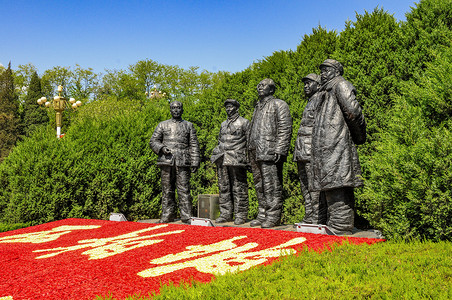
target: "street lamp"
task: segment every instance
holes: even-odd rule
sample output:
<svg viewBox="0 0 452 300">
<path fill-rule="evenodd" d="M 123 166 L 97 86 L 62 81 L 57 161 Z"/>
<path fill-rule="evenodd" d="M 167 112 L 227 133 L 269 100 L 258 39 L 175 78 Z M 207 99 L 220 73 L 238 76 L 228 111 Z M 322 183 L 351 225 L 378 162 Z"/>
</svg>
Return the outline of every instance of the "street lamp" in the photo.
<svg viewBox="0 0 452 300">
<path fill-rule="evenodd" d="M 74 110 L 78 108 L 78 107 L 82 105 L 82 101 L 77 101 L 73 98 L 70 98 L 68 102 L 66 98 L 61 96 L 61 92 L 64 91 L 62 85 L 58 86 L 58 91 L 59 95 L 54 97 L 52 102 L 47 101 L 47 97 L 42 97 L 36 101 L 39 105 L 43 105 L 47 108 L 53 107 L 56 113 L 56 132 L 57 138 L 61 137 L 62 116 L 62 112 L 66 109 L 72 108 Z"/>
<path fill-rule="evenodd" d="M 157 88 L 155 84 L 154 86 L 154 90 L 149 93 L 150 92 L 146 91 L 145 95 L 151 99 L 156 99 L 166 97 L 166 93 L 165 92 L 157 91 Z"/>
</svg>

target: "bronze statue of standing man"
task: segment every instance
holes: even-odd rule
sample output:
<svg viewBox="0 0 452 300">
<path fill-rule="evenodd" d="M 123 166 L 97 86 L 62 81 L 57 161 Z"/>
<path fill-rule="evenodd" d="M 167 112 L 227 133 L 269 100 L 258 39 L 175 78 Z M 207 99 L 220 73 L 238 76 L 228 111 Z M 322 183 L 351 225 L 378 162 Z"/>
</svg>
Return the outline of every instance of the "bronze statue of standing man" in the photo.
<svg viewBox="0 0 452 300">
<path fill-rule="evenodd" d="M 222 122 L 217 145 L 212 152 L 211 161 L 218 166 L 219 203 L 220 209 L 220 217 L 216 219 L 216 223 L 230 222 L 235 217 L 234 224 L 239 225 L 246 222 L 248 214 L 248 207 L 249 203 L 248 198 L 247 168 L 248 164 L 247 157 L 247 133 L 249 128 L 250 122 L 246 119 L 240 116 L 238 110 L 240 106 L 239 102 L 233 99 L 227 99 L 224 103 L 226 112 L 228 117 L 226 121 Z"/>
<path fill-rule="evenodd" d="M 255 107 L 250 127 L 248 143 L 249 157 L 253 175 L 258 204 L 258 214 L 255 220 L 251 221 L 250 226 L 260 226 L 263 228 L 270 228 L 280 224 L 283 204 L 283 165 L 286 160 L 290 144 L 292 129 L 292 120 L 288 104 L 282 100 L 273 97 L 275 90 L 275 84 L 273 80 L 268 78 L 263 80 L 258 84 L 257 89 L 259 100 Z"/>
<path fill-rule="evenodd" d="M 174 222 L 176 215 L 176 210 L 175 190 L 177 187 L 180 215 L 182 222 L 189 223 L 192 215 L 192 199 L 190 193 L 190 182 L 191 172 L 195 172 L 199 168 L 200 160 L 200 151 L 195 128 L 192 123 L 182 119 L 183 109 L 182 103 L 178 101 L 174 101 L 170 103 L 171 119 L 162 122 L 158 124 L 151 138 L 150 143 L 151 148 L 158 156 L 157 164 L 161 169 L 162 201 L 162 215 L 159 223 L 163 223 Z"/>
<path fill-rule="evenodd" d="M 304 85 L 304 91 L 308 99 L 306 106 L 303 113 L 295 144 L 293 160 L 297 162 L 298 172 L 301 188 L 305 204 L 305 215 L 302 223 L 315 224 L 326 224 L 326 205 L 325 200 L 320 191 L 309 191 L 309 184 L 310 180 L 312 186 L 313 173 L 311 161 L 312 155 L 312 137 L 317 111 L 322 99 L 319 92 L 321 82 L 319 75 L 312 73 L 302 78 Z"/>
<path fill-rule="evenodd" d="M 327 59 L 319 66 L 322 86 L 320 93 L 322 99 L 317 112 L 312 139 L 312 156 L 311 160 L 313 172 L 312 183 L 309 187 L 310 191 L 321 191 L 326 200 L 327 206 L 327 225 L 337 234 L 351 234 L 354 227 L 354 188 L 364 185 L 361 176 L 361 170 L 356 146 L 365 142 L 366 138 L 366 124 L 361 106 L 356 98 L 356 90 L 352 84 L 343 78 L 343 65 L 337 61 L 332 59 Z"/>
</svg>

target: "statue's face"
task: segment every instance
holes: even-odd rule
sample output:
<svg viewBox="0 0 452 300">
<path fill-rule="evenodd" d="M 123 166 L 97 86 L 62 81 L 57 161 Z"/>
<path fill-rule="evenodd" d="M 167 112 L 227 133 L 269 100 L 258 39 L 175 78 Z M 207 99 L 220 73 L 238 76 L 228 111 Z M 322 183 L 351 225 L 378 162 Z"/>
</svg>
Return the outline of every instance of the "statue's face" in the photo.
<svg viewBox="0 0 452 300">
<path fill-rule="evenodd" d="M 269 95 L 273 94 L 273 88 L 268 81 L 264 80 L 262 80 L 257 86 L 257 90 L 259 97 L 265 97 Z"/>
<path fill-rule="evenodd" d="M 309 97 L 313 95 L 313 94 L 317 92 L 318 88 L 318 84 L 316 81 L 310 80 L 305 80 L 304 83 L 304 90 L 305 94 Z"/>
<path fill-rule="evenodd" d="M 320 71 L 321 83 L 324 84 L 328 82 L 335 77 L 339 75 L 339 73 L 334 67 L 326 66 L 320 66 Z"/>
<path fill-rule="evenodd" d="M 225 109 L 228 117 L 230 117 L 234 115 L 237 111 L 238 109 L 235 105 L 228 103 L 225 105 Z"/>
<path fill-rule="evenodd" d="M 183 112 L 183 108 L 181 103 L 175 102 L 170 105 L 170 112 L 172 116 L 172 117 L 176 119 L 181 118 Z"/>
</svg>

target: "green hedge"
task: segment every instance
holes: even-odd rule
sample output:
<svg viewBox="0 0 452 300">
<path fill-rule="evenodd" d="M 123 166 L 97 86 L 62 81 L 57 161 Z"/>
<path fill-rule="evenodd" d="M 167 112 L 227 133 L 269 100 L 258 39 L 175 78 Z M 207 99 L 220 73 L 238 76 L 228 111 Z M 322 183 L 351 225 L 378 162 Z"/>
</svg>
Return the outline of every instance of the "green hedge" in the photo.
<svg viewBox="0 0 452 300">
<path fill-rule="evenodd" d="M 0 166 L 0 181 L 2 188 L 0 199 L 1 219 L 8 222 L 31 222 L 35 224 L 71 217 L 85 217 L 107 219 L 110 212 L 117 211 L 123 212 L 132 220 L 159 216 L 159 174 L 155 163 L 156 159 L 149 148 L 148 143 L 154 127 L 167 113 L 167 108 L 161 109 L 159 105 L 141 107 L 140 102 L 103 100 L 88 104 L 79 113 L 65 136 L 59 140 L 55 139 L 53 129 L 42 130 L 18 145 L 13 153 Z"/>
</svg>

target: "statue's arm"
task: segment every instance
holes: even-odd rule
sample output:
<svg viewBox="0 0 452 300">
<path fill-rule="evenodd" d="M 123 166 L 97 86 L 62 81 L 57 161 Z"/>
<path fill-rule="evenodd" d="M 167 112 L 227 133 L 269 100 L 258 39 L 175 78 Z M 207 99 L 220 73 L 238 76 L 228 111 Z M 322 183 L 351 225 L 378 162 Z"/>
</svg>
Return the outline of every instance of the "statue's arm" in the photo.
<svg viewBox="0 0 452 300">
<path fill-rule="evenodd" d="M 287 156 L 290 144 L 291 137 L 292 133 L 292 118 L 290 112 L 289 107 L 287 103 L 282 100 L 278 106 L 277 113 L 276 117 L 277 117 L 277 128 L 276 146 L 275 153 L 279 155 Z"/>
<path fill-rule="evenodd" d="M 363 112 L 361 106 L 356 98 L 356 90 L 352 84 L 347 81 L 345 81 L 338 84 L 336 91 L 336 95 L 338 102 L 343 114 L 345 120 L 352 134 L 354 140 L 356 144 L 361 144 L 365 142 L 366 138 L 366 124 Z"/>
<path fill-rule="evenodd" d="M 164 146 L 163 141 L 163 125 L 160 123 L 159 123 L 154 131 L 149 143 L 152 150 L 157 154 L 159 154 L 161 150 Z"/>
<path fill-rule="evenodd" d="M 189 138 L 190 148 L 191 166 L 194 167 L 198 168 L 200 164 L 200 152 L 199 143 L 197 137 L 196 130 L 193 124 L 191 123 L 190 122 L 190 127 L 189 134 L 190 134 Z"/>
</svg>

